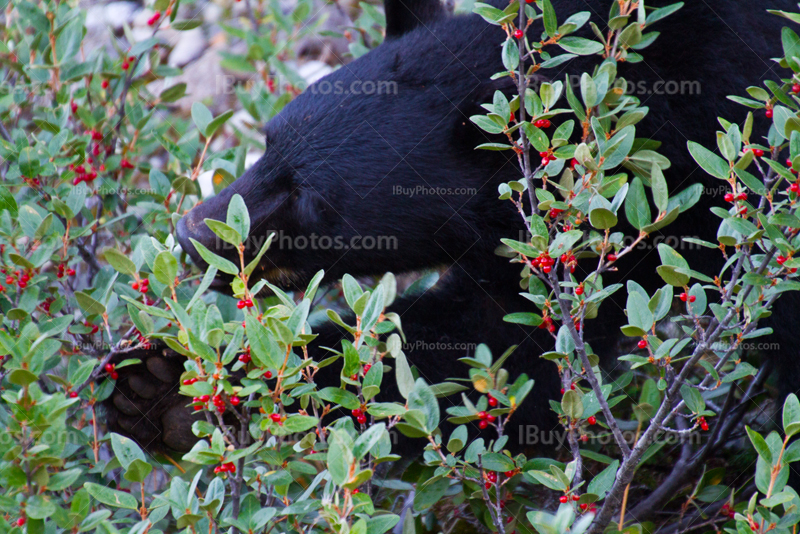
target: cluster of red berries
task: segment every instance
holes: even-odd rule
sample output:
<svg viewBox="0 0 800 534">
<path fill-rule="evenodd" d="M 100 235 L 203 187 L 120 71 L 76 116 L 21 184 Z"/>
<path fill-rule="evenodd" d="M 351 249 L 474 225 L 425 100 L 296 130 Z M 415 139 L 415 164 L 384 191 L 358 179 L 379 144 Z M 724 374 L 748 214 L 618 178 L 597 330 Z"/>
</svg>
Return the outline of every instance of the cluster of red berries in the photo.
<svg viewBox="0 0 800 534">
<path fill-rule="evenodd" d="M 82 182 L 86 182 L 89 183 L 96 179 L 98 175 L 94 168 L 90 166 L 87 171 L 85 166 L 81 164 L 79 165 L 70 164 L 68 168 L 76 173 L 76 175 L 72 182 L 73 185 L 77 185 Z"/>
<path fill-rule="evenodd" d="M 116 370 L 115 369 L 115 365 L 111 363 L 107 363 L 104 367 L 105 371 L 112 380 L 117 380 L 118 378 L 118 374 Z"/>
<path fill-rule="evenodd" d="M 488 471 L 490 472 L 486 472 L 485 477 L 487 481 L 486 480 L 485 487 L 486 489 L 490 489 L 492 485 L 496 483 L 498 479 L 497 473 L 492 471 Z"/>
<path fill-rule="evenodd" d="M 57 271 L 57 278 L 62 278 L 65 274 L 68 276 L 73 276 L 77 273 L 76 272 L 73 268 L 66 268 L 65 264 L 59 264 Z"/>
<path fill-rule="evenodd" d="M 535 121 L 534 125 L 538 128 L 549 128 L 551 125 L 551 121 L 547 119 L 542 119 Z"/>
<path fill-rule="evenodd" d="M 724 199 L 727 202 L 732 203 L 735 201 L 742 201 L 747 200 L 747 194 L 744 192 L 739 193 L 739 194 L 734 196 L 732 193 L 729 193 L 725 194 Z"/>
<path fill-rule="evenodd" d="M 579 505 L 579 507 L 582 511 L 586 511 L 588 510 L 589 512 L 596 513 L 597 512 L 597 508 L 595 504 L 583 503 Z"/>
<path fill-rule="evenodd" d="M 182 382 L 182 384 L 188 386 L 188 385 L 192 385 L 200 380 L 199 379 L 198 377 L 194 377 L 192 378 L 184 379 Z"/>
<path fill-rule="evenodd" d="M 252 348 L 248 347 L 244 350 L 246 351 L 240 355 L 238 359 L 243 363 L 246 364 L 252 362 L 251 349 Z"/>
<path fill-rule="evenodd" d="M 702 416 L 698 418 L 698 423 L 700 424 L 700 428 L 704 431 L 708 431 L 709 430 L 709 426 L 705 418 L 705 417 Z"/>
<path fill-rule="evenodd" d="M 572 494 L 574 495 L 562 495 L 559 499 L 559 501 L 563 504 L 565 504 L 571 500 L 576 501 L 580 500 L 580 496 L 576 494 Z"/>
<path fill-rule="evenodd" d="M 692 303 L 696 301 L 696 296 L 692 295 L 688 295 L 688 294 L 684 292 L 679 295 L 680 300 L 684 302 L 687 302 Z"/>
<path fill-rule="evenodd" d="M 123 70 L 127 70 L 131 64 L 137 59 L 133 56 L 131 56 L 126 59 L 124 59 L 122 64 L 121 66 Z M 104 80 L 105 83 L 108 80 Z"/>
<path fill-rule="evenodd" d="M 139 291 L 144 294 L 148 292 L 149 286 L 149 279 L 144 278 L 139 281 L 135 281 L 131 283 L 131 288 L 136 291 Z"/>
<path fill-rule="evenodd" d="M 576 384 L 571 382 L 570 387 L 571 390 L 575 390 L 576 388 Z M 563 387 L 560 391 L 562 395 L 566 392 L 566 391 Z"/>
<path fill-rule="evenodd" d="M 250 308 L 254 306 L 253 300 L 248 298 L 248 299 L 239 300 L 237 303 L 237 308 L 239 309 Z"/>
<path fill-rule="evenodd" d="M 542 159 L 541 161 L 541 165 L 544 166 L 548 165 L 551 161 L 554 161 L 558 159 L 555 155 L 547 151 L 543 151 L 539 153 L 539 154 Z"/>
<path fill-rule="evenodd" d="M 43 301 L 40 305 L 41 309 L 46 313 L 49 314 L 51 305 L 54 300 L 54 299 L 49 297 Z"/>
<path fill-rule="evenodd" d="M 148 19 L 147 23 L 149 26 L 153 26 L 157 23 L 161 16 L 161 15 L 160 11 L 155 11 L 153 15 Z"/>
<path fill-rule="evenodd" d="M 128 159 L 124 158 L 123 157 L 120 163 L 120 167 L 123 169 L 134 169 L 135 167 Z"/>
<path fill-rule="evenodd" d="M 531 263 L 534 268 L 541 268 L 544 273 L 550 273 L 554 264 L 555 264 L 555 259 L 550 257 L 548 252 L 542 252 L 538 257 L 533 259 Z"/>
<path fill-rule="evenodd" d="M 554 333 L 556 329 L 555 324 L 550 316 L 544 316 L 542 321 L 543 322 L 539 324 L 538 328 L 543 329 L 547 329 L 550 333 Z"/>
<path fill-rule="evenodd" d="M 723 516 L 726 516 L 731 519 L 734 519 L 736 513 L 734 509 L 727 503 L 721 508 L 719 513 Z M 800 92 L 800 88 L 799 90 L 794 92 Z"/>
<path fill-rule="evenodd" d="M 223 473 L 227 472 L 234 473 L 236 472 L 236 467 L 234 463 L 228 462 L 215 467 L 214 469 L 214 473 Z"/>
<path fill-rule="evenodd" d="M 366 424 L 367 420 L 365 413 L 361 410 L 361 409 L 357 408 L 352 410 L 352 416 L 355 417 L 359 424 Z"/>
<path fill-rule="evenodd" d="M 484 429 L 488 427 L 488 425 L 494 423 L 496 420 L 496 416 L 490 414 L 484 411 L 482 411 L 477 414 L 479 421 L 478 425 L 480 429 Z"/>
<path fill-rule="evenodd" d="M 11 286 L 16 282 L 20 289 L 25 289 L 27 286 L 27 284 L 30 280 L 30 275 L 26 273 L 22 273 L 18 270 L 14 272 L 14 276 L 10 275 L 7 276 L 5 280 L 6 285 Z M 19 278 L 15 279 L 14 277 L 15 276 Z M 3 271 L 5 272 L 5 268 Z"/>
</svg>

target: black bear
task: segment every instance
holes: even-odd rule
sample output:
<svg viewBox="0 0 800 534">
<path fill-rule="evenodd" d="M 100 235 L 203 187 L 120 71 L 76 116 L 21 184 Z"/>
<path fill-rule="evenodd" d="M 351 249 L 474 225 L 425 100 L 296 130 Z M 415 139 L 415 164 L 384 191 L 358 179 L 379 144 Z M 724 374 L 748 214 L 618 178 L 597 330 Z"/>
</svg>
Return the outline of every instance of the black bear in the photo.
<svg viewBox="0 0 800 534">
<path fill-rule="evenodd" d="M 331 282 L 348 273 L 356 276 L 444 267 L 439 283 L 419 297 L 398 300 L 392 309 L 401 315 L 406 336 L 421 349 L 407 351 L 408 360 L 430 384 L 465 373 L 457 359 L 467 354 L 458 346 L 487 343 L 497 355 L 514 343 L 520 346 L 505 366 L 536 378 L 535 392 L 508 432 L 525 431 L 527 424 L 554 424 L 547 400 L 559 397 L 555 365 L 538 358 L 554 344 L 547 332 L 502 321 L 507 313 L 534 310 L 519 294 L 519 266 L 493 253 L 503 237 L 518 238 L 523 227 L 512 205 L 497 200 L 497 185 L 521 176 L 513 153 L 474 150 L 477 145 L 491 140 L 469 120 L 497 89 L 515 91 L 507 82 L 490 80 L 502 67 L 499 48 L 505 34 L 476 15 L 449 16 L 437 0 L 386 0 L 387 30 L 384 44 L 322 79 L 285 107 L 266 127 L 266 151 L 261 159 L 224 191 L 190 211 L 177 226 L 181 247 L 203 266 L 189 238 L 214 248 L 218 242 L 203 222 L 205 218 L 224 219 L 230 198 L 237 193 L 245 199 L 255 232 L 278 231 L 287 238 L 329 236 L 350 244 L 357 235 L 375 240 L 390 235 L 396 247 L 282 247 L 279 241 L 263 259 L 262 276 L 289 289 L 301 289 L 320 268 Z M 745 110 L 725 97 L 777 76 L 770 58 L 780 55 L 780 20 L 746 0 L 735 0 L 717 10 L 706 2 L 688 2 L 678 13 L 658 23 L 661 34 L 655 45 L 644 51 L 644 64 L 620 65 L 621 75 L 646 89 L 638 96 L 651 111 L 636 135 L 660 140 L 672 164 L 666 175 L 673 193 L 696 181 L 708 186 L 698 205 L 650 239 L 689 236 L 715 241 L 716 222 L 707 209 L 723 202 L 716 182 L 698 168 L 686 150 L 687 139 L 713 145 L 718 116 L 743 120 Z M 125 368 L 109 406 L 111 427 L 137 438 L 142 444 L 186 451 L 194 441 L 183 398 L 175 392 L 182 358 L 154 356 L 143 365 Z M 598 354 L 612 354 L 623 321 L 622 303 L 607 302 L 598 320 L 587 323 L 587 337 Z M 653 248 L 620 260 L 614 281 L 624 281 L 629 272 L 650 291 L 663 284 L 655 274 L 658 257 Z M 590 10 L 595 20 L 607 13 L 610 0 L 566 0 L 554 2 L 558 14 Z M 578 58 L 546 74 L 555 79 L 590 69 L 596 59 Z M 321 328 L 318 346 L 337 346 L 341 336 L 336 328 Z M 710 251 L 705 257 L 682 251 L 687 258 L 717 267 L 719 254 Z M 798 366 L 783 358 L 786 383 L 797 384 Z M 788 338 L 793 329 L 775 323 L 779 342 Z M 789 0 L 772 1 L 768 7 L 791 8 Z M 669 91 L 667 81 L 692 90 Z M 778 312 L 784 324 L 794 320 L 790 314 Z M 540 20 L 529 31 L 541 32 Z M 506 0 L 491 1 L 502 8 Z"/>
</svg>

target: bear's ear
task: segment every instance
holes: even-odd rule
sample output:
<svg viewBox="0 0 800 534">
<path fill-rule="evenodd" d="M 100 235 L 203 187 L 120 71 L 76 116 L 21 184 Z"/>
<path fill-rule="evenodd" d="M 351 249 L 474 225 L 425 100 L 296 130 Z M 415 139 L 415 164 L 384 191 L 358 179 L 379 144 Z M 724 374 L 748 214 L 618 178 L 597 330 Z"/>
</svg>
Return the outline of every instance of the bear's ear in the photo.
<svg viewBox="0 0 800 534">
<path fill-rule="evenodd" d="M 384 0 L 386 23 L 386 39 L 396 38 L 417 27 L 425 25 L 445 15 L 446 11 L 440 0 Z"/>
</svg>

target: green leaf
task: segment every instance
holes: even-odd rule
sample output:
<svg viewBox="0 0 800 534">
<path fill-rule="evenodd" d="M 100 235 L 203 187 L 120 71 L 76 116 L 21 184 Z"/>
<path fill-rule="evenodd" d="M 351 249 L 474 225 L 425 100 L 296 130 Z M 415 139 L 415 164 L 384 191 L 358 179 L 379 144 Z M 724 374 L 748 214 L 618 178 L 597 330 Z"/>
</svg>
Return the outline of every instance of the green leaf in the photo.
<svg viewBox="0 0 800 534">
<path fill-rule="evenodd" d="M 190 240 L 195 247 L 195 248 L 205 262 L 223 272 L 228 274 L 237 275 L 239 274 L 239 270 L 237 266 L 228 260 L 217 255 L 209 250 L 203 245 L 191 237 Z"/>
<path fill-rule="evenodd" d="M 724 180 L 728 179 L 730 172 L 730 165 L 723 159 L 701 145 L 690 140 L 688 143 L 689 152 L 698 164 L 710 175 Z"/>
<path fill-rule="evenodd" d="M 579 55 L 591 55 L 601 53 L 604 49 L 604 45 L 600 42 L 575 36 L 568 36 L 558 40 L 558 45 L 563 49 L 568 52 Z"/>
<path fill-rule="evenodd" d="M 83 291 L 80 291 L 75 293 L 76 300 L 81 308 L 88 315 L 101 314 L 105 313 L 106 309 L 105 306 Z"/>
<path fill-rule="evenodd" d="M 168 251 L 161 251 L 156 257 L 153 264 L 153 273 L 156 279 L 161 283 L 170 287 L 174 286 L 178 268 L 178 263 L 176 258 Z"/>
<path fill-rule="evenodd" d="M 120 508 L 135 510 L 138 508 L 136 499 L 131 494 L 111 489 L 105 486 L 89 482 L 85 482 L 84 487 L 88 493 L 100 502 L 109 506 Z"/>
<path fill-rule="evenodd" d="M 242 236 L 238 231 L 227 224 L 214 219 L 206 218 L 204 221 L 210 230 L 216 234 L 219 238 L 228 243 L 238 247 L 238 245 L 242 243 Z"/>
<path fill-rule="evenodd" d="M 751 429 L 749 426 L 745 426 L 747 434 L 757 453 L 767 464 L 772 465 L 773 461 L 772 453 L 765 439 L 757 432 Z"/>
<path fill-rule="evenodd" d="M 118 460 L 124 469 L 128 469 L 132 462 L 137 459 L 142 461 L 146 460 L 144 454 L 137 444 L 129 438 L 120 435 L 116 433 L 111 433 L 111 443 L 115 458 Z"/>
<path fill-rule="evenodd" d="M 236 231 L 241 238 L 248 238 L 250 231 L 250 220 L 247 207 L 243 199 L 239 194 L 235 194 L 231 199 L 228 206 L 226 224 L 229 227 Z"/>
<path fill-rule="evenodd" d="M 414 386 L 414 378 L 404 353 L 401 351 L 395 356 L 396 364 L 396 369 L 395 371 L 398 388 L 401 395 L 407 399 Z"/>
<path fill-rule="evenodd" d="M 583 413 L 583 404 L 579 392 L 572 390 L 567 390 L 564 394 L 561 403 L 561 407 L 564 414 L 565 414 L 574 420 L 580 419 Z"/>
<path fill-rule="evenodd" d="M 205 135 L 209 125 L 213 121 L 213 116 L 206 106 L 200 102 L 193 102 L 191 109 L 191 114 L 195 124 L 201 134 Z"/>
<path fill-rule="evenodd" d="M 208 138 L 212 137 L 221 126 L 223 125 L 233 116 L 234 112 L 233 110 L 228 110 L 212 120 L 206 127 L 204 133 L 205 137 Z"/>
<path fill-rule="evenodd" d="M 543 19 L 545 31 L 549 37 L 555 37 L 558 27 L 557 19 L 555 11 L 550 0 L 541 0 L 541 8 L 543 12 Z"/>
<path fill-rule="evenodd" d="M 800 432 L 800 402 L 795 394 L 788 395 L 784 404 L 783 415 L 783 423 L 784 431 L 787 437 L 790 437 Z"/>
<path fill-rule="evenodd" d="M 340 388 L 332 387 L 326 387 L 317 393 L 320 398 L 329 402 L 340 405 L 346 409 L 351 410 L 359 408 L 361 404 L 357 396 L 351 392 Z"/>
</svg>

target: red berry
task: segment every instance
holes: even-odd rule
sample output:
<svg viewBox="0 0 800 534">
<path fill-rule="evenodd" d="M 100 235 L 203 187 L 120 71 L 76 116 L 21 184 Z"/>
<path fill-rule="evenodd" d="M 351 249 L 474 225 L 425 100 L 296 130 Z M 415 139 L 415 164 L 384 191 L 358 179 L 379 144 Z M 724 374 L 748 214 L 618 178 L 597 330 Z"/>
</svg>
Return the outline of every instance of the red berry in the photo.
<svg viewBox="0 0 800 534">
<path fill-rule="evenodd" d="M 27 282 L 21 281 L 20 280 L 18 284 L 20 288 L 21 289 L 22 289 L 26 288 L 27 284 Z"/>
<path fill-rule="evenodd" d="M 798 194 L 796 193 L 800 193 L 800 184 L 794 183 L 790 185 L 789 190 L 789 191 Z"/>
<path fill-rule="evenodd" d="M 598 422 L 597 421 L 595 416 L 589 416 L 591 417 L 587 418 L 587 421 L 589 425 L 594 425 Z"/>
<path fill-rule="evenodd" d="M 230 403 L 234 406 L 238 406 L 240 402 L 240 398 L 235 396 L 230 398 Z"/>
<path fill-rule="evenodd" d="M 352 410 L 352 416 L 357 418 L 358 417 L 362 415 L 364 413 L 358 408 Z"/>
<path fill-rule="evenodd" d="M 264 375 L 267 379 L 271 379 L 273 375 L 274 374 L 270 371 L 266 371 L 265 375 Z"/>
<path fill-rule="evenodd" d="M 149 288 L 148 287 L 147 285 L 143 284 L 142 284 L 139 291 L 144 294 L 145 293 L 147 293 Z"/>
<path fill-rule="evenodd" d="M 607 256 L 607 258 L 609 262 L 613 262 L 617 260 L 617 255 L 612 253 Z"/>
<path fill-rule="evenodd" d="M 139 288 L 139 284 L 137 282 L 133 282 L 131 285 L 131 288 L 134 290 L 138 290 Z"/>
<path fill-rule="evenodd" d="M 76 113 L 78 109 L 78 105 L 73 100 L 70 105 L 71 109 L 71 111 L 74 115 Z"/>
<path fill-rule="evenodd" d="M 771 109 L 767 109 L 765 113 L 766 118 L 773 118 L 773 110 Z"/>
<path fill-rule="evenodd" d="M 745 192 L 741 192 L 743 193 L 738 194 L 736 198 L 738 200 L 747 200 L 747 195 Z"/>
<path fill-rule="evenodd" d="M 271 420 L 274 422 L 279 422 L 281 419 L 281 415 L 278 413 L 274 413 L 270 415 Z"/>
<path fill-rule="evenodd" d="M 496 419 L 496 416 L 489 414 L 486 419 L 486 421 L 490 423 L 494 423 Z"/>
<path fill-rule="evenodd" d="M 126 61 L 123 61 L 121 65 L 122 70 L 126 70 L 129 68 L 129 64 L 126 59 Z"/>
<path fill-rule="evenodd" d="M 579 505 L 579 506 L 581 510 L 586 510 L 588 507 L 588 503 L 583 503 Z"/>
<path fill-rule="evenodd" d="M 12 285 L 14 282 L 14 278 L 11 276 L 7 276 L 5 281 L 7 285 Z"/>
<path fill-rule="evenodd" d="M 115 370 L 114 372 L 110 373 L 110 378 L 113 380 L 117 380 L 118 378 L 118 374 Z"/>
<path fill-rule="evenodd" d="M 362 414 L 363 415 L 358 416 L 357 419 L 358 423 L 363 425 L 364 424 L 368 421 L 367 420 L 366 416 Z"/>
<path fill-rule="evenodd" d="M 371 364 L 366 364 L 363 366 L 363 370 L 365 374 L 368 373 L 371 368 Z"/>
<path fill-rule="evenodd" d="M 25 517 L 19 517 L 16 522 L 17 526 L 21 526 L 20 527 L 24 525 L 26 521 Z"/>
<path fill-rule="evenodd" d="M 796 93 L 800 93 L 800 84 L 794 84 L 792 87 L 792 92 Z"/>
<path fill-rule="evenodd" d="M 580 296 L 584 294 L 584 286 L 581 284 L 580 286 L 576 287 L 575 291 L 575 295 Z"/>
<path fill-rule="evenodd" d="M 637 345 L 639 349 L 645 349 L 647 346 L 647 341 L 643 339 L 639 341 Z"/>
<path fill-rule="evenodd" d="M 251 299 L 247 299 L 244 301 L 245 305 L 245 306 L 249 308 L 254 306 L 253 302 Z"/>
<path fill-rule="evenodd" d="M 251 360 L 251 356 L 248 354 L 243 354 L 239 356 L 239 361 L 243 362 L 244 363 L 249 363 Z"/>
<path fill-rule="evenodd" d="M 578 501 L 580 500 L 580 496 L 576 494 L 573 494 L 572 496 L 572 500 L 574 501 Z"/>
<path fill-rule="evenodd" d="M 488 398 L 488 402 L 489 406 L 493 407 L 497 406 L 498 402 L 497 399 L 489 395 Z"/>
<path fill-rule="evenodd" d="M 115 368 L 114 364 L 108 363 L 107 363 L 104 368 L 106 372 L 110 373 L 114 371 L 115 369 Z"/>
<path fill-rule="evenodd" d="M 584 443 L 589 441 L 589 436 L 585 434 L 581 436 L 581 441 L 584 442 Z"/>
<path fill-rule="evenodd" d="M 477 413 L 478 417 L 481 420 L 485 420 L 488 416 L 487 412 L 483 411 Z"/>
<path fill-rule="evenodd" d="M 514 31 L 514 37 L 518 39 L 519 39 L 523 37 L 524 33 L 521 29 L 518 29 Z"/>
<path fill-rule="evenodd" d="M 243 300 L 239 300 L 236 305 L 238 309 L 242 309 L 246 307 L 245 301 Z"/>
<path fill-rule="evenodd" d="M 503 474 L 508 478 L 510 478 L 514 476 L 515 475 L 515 471 L 507 471 Z"/>
<path fill-rule="evenodd" d="M 687 293 L 683 292 L 684 293 L 681 293 L 679 297 L 681 301 L 685 302 L 688 300 L 688 296 Z"/>
<path fill-rule="evenodd" d="M 691 294 L 688 298 L 688 300 L 691 304 L 692 303 L 696 301 L 696 296 L 692 295 Z"/>
<path fill-rule="evenodd" d="M 68 268 L 66 272 L 68 276 L 74 276 L 76 273 L 76 271 L 72 268 Z"/>
<path fill-rule="evenodd" d="M 199 397 L 200 402 L 205 403 L 207 403 L 210 399 L 210 395 L 209 395 L 206 394 Z"/>
<path fill-rule="evenodd" d="M 488 427 L 488 423 L 486 420 L 483 420 L 479 421 L 478 425 L 480 429 L 485 429 Z"/>
<path fill-rule="evenodd" d="M 763 157 L 764 153 L 765 152 L 761 149 L 751 149 L 753 153 L 756 157 Z"/>
<path fill-rule="evenodd" d="M 101 83 L 101 87 L 106 90 L 109 86 L 109 81 L 108 79 L 104 79 Z"/>
<path fill-rule="evenodd" d="M 562 495 L 559 499 L 559 501 L 563 504 L 567 503 L 569 501 L 569 497 L 566 495 Z"/>
<path fill-rule="evenodd" d="M 576 388 L 576 384 L 575 383 L 571 383 L 570 385 L 570 389 L 573 390 L 577 389 Z"/>
<path fill-rule="evenodd" d="M 78 393 L 75 391 L 70 391 L 69 393 L 69 397 L 72 398 L 76 398 L 78 397 Z"/>
<path fill-rule="evenodd" d="M 735 198 L 733 194 L 732 193 L 728 193 L 724 195 L 724 200 L 727 202 L 731 203 L 733 202 Z"/>
<path fill-rule="evenodd" d="M 560 391 L 562 395 L 565 393 L 565 389 L 563 388 L 562 387 Z"/>
</svg>

